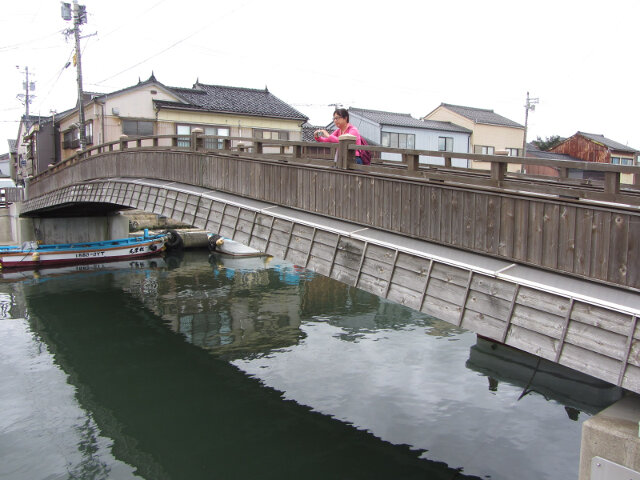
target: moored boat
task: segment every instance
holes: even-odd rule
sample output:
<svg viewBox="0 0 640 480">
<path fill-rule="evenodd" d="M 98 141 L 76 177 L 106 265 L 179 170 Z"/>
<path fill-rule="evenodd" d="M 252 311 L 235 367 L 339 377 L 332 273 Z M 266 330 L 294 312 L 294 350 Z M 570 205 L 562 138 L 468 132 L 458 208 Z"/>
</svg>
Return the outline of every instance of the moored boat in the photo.
<svg viewBox="0 0 640 480">
<path fill-rule="evenodd" d="M 87 242 L 63 244 L 40 245 L 36 242 L 26 242 L 21 246 L 0 246 L 0 268 L 32 268 L 42 266 L 77 264 L 121 260 L 146 257 L 159 254 L 165 250 L 166 234 L 150 235 L 146 231 L 144 236 L 95 242 Z"/>
</svg>

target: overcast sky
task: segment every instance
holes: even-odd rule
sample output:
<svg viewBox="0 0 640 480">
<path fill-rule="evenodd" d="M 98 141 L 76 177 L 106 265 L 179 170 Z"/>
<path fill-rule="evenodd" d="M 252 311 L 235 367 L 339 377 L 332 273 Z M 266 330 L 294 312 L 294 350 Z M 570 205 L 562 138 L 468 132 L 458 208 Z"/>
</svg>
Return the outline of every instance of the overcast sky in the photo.
<svg viewBox="0 0 640 480">
<path fill-rule="evenodd" d="M 85 90 L 106 93 L 130 86 L 154 72 L 157 79 L 167 86 L 190 87 L 196 82 L 254 88 L 265 88 L 306 115 L 313 124 L 329 124 L 334 104 L 412 114 L 416 119 L 427 114 L 443 102 L 490 109 L 524 125 L 526 92 L 540 99 L 535 111 L 529 114 L 529 140 L 554 135 L 569 136 L 578 131 L 600 134 L 640 150 L 639 43 L 640 0 L 593 1 L 541 0 L 526 2 L 508 0 L 408 1 L 380 2 L 372 0 L 317 3 L 297 0 L 237 0 L 232 2 L 212 0 L 85 0 L 89 20 L 82 28 L 82 64 Z M 78 94 L 74 67 L 63 68 L 73 54 L 73 38 L 66 41 L 62 31 L 72 25 L 61 18 L 59 0 L 31 0 L 27 2 L 3 2 L 0 23 L 0 154 L 9 150 L 4 139 L 15 139 L 23 105 L 15 98 L 22 90 L 26 66 L 37 85 L 29 113 L 49 116 L 51 110 L 62 111 L 74 107 Z"/>
</svg>

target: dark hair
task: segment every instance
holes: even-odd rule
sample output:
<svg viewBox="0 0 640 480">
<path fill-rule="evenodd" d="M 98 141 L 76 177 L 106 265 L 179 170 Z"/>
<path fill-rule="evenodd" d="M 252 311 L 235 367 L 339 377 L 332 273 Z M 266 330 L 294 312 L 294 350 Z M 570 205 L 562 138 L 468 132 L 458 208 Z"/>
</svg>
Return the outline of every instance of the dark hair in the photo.
<svg viewBox="0 0 640 480">
<path fill-rule="evenodd" d="M 349 114 L 347 109 L 341 108 L 339 108 L 335 110 L 333 114 L 345 119 L 346 119 L 347 122 L 349 122 Z"/>
</svg>

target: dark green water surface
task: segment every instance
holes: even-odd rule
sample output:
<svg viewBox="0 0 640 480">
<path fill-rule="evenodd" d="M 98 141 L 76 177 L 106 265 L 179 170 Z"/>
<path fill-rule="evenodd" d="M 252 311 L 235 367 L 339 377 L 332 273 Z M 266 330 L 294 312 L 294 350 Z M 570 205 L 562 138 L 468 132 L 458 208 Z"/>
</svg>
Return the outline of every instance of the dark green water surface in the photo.
<svg viewBox="0 0 640 480">
<path fill-rule="evenodd" d="M 225 258 L 198 251 L 151 261 L 99 265 L 46 272 L 1 273 L 0 294 L 0 479 L 9 479 L 359 479 L 577 479 L 581 423 L 620 394 L 610 386 L 542 362 L 537 359 L 485 341 L 441 321 L 276 260 Z"/>
</svg>

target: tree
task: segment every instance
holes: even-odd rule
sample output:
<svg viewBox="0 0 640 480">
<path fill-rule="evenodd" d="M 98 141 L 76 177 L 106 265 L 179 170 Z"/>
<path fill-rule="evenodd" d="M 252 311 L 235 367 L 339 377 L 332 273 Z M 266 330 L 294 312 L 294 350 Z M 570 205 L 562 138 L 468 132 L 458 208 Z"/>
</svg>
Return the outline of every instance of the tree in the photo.
<svg viewBox="0 0 640 480">
<path fill-rule="evenodd" d="M 543 151 L 547 151 L 555 147 L 564 141 L 565 139 L 557 135 L 552 136 L 548 137 L 543 141 L 539 136 L 530 143 L 534 144 L 538 148 Z"/>
</svg>

